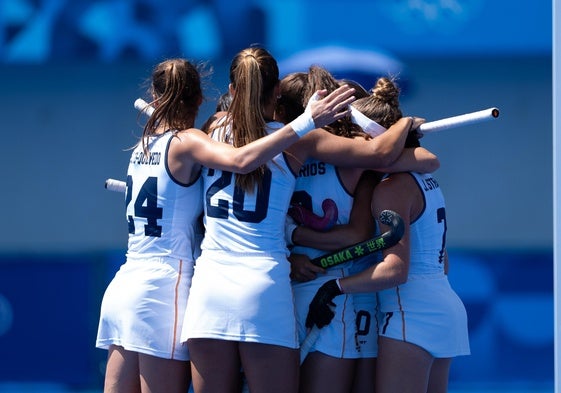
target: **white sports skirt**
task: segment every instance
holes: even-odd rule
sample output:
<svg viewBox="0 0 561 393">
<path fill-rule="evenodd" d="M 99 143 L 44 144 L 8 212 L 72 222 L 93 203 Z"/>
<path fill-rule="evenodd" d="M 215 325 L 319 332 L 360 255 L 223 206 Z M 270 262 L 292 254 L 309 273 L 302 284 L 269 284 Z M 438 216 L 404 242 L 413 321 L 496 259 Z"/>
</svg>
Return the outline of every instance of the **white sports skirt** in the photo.
<svg viewBox="0 0 561 393">
<path fill-rule="evenodd" d="M 294 303 L 290 280 L 290 264 L 285 254 L 271 255 L 264 253 L 240 253 L 203 250 L 202 255 L 197 259 L 181 337 L 183 343 L 192 338 L 206 338 L 244 342 L 250 342 L 277 345 L 294 349 L 298 348 Z"/>
<path fill-rule="evenodd" d="M 446 358 L 470 354 L 466 308 L 460 299 L 450 286 L 447 277 L 443 275 L 415 279 L 410 278 L 404 285 L 378 292 L 379 305 L 383 318 L 379 325 L 380 330 L 378 335 L 411 343 L 421 347 L 431 354 L 434 358 Z"/>
<path fill-rule="evenodd" d="M 353 295 L 340 295 L 333 299 L 335 305 L 334 311 L 335 315 L 331 322 L 319 331 L 319 335 L 313 346 L 311 347 L 310 352 L 318 351 L 324 354 L 337 358 L 341 358 L 356 359 L 361 357 L 357 333 L 357 329 L 353 299 Z M 342 267 L 334 267 L 327 270 L 325 274 L 318 275 L 316 279 L 306 282 L 292 282 L 296 305 L 300 344 L 302 343 L 308 333 L 305 324 L 306 319 L 309 309 L 309 305 L 319 288 L 326 282 L 338 277 L 343 277 L 347 275 L 346 268 Z"/>
<path fill-rule="evenodd" d="M 356 315 L 357 337 L 360 349 L 360 358 L 376 358 L 378 355 L 378 322 L 380 319 L 379 314 L 377 297 L 375 292 L 367 293 L 356 293 L 352 295 L 354 307 Z M 353 260 L 352 264 L 349 268 L 349 275 L 356 274 L 366 269 L 381 260 L 382 256 L 382 252 Z"/>
<path fill-rule="evenodd" d="M 376 293 L 372 292 L 373 293 L 358 293 L 352 295 L 354 307 L 356 315 L 357 335 L 357 339 L 359 346 L 359 358 L 376 358 L 378 355 L 378 345 L 377 341 L 378 337 L 378 322 L 380 318 L 377 314 L 377 302 Z"/>
<path fill-rule="evenodd" d="M 158 357 L 185 361 L 189 360 L 187 346 L 179 341 L 193 272 L 193 262 L 167 258 L 157 258 L 148 260 L 128 260 L 120 268 L 107 288 L 102 301 L 100 318 L 96 343 L 97 348 L 108 349 L 110 345 L 118 345 L 127 350 Z"/>
</svg>

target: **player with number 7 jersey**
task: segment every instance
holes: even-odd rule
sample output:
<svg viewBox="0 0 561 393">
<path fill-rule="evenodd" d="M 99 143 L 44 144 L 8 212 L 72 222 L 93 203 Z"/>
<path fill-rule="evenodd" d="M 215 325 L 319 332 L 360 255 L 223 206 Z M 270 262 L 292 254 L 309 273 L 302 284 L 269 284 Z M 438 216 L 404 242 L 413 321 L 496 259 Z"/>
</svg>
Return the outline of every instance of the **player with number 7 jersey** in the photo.
<svg viewBox="0 0 561 393">
<path fill-rule="evenodd" d="M 401 215 L 405 224 L 404 236 L 396 245 L 383 251 L 383 260 L 359 273 L 326 283 L 318 291 L 310 304 L 307 322 L 309 326 L 317 325 L 321 327 L 325 325 L 326 317 L 333 314 L 328 304 L 333 298 L 343 294 L 377 292 L 378 306 L 380 310 L 376 391 L 381 392 L 413 391 L 417 386 L 432 386 L 429 390 L 446 391 L 450 366 L 454 357 L 470 354 L 466 309 L 461 300 L 452 288 L 448 280 L 448 256 L 446 250 L 446 222 L 444 198 L 438 183 L 431 174 L 420 174 L 412 172 L 404 172 L 389 175 L 375 188 L 372 199 L 372 215 L 380 214 L 383 209 L 390 209 Z M 410 372 L 403 374 L 404 368 Z"/>
</svg>

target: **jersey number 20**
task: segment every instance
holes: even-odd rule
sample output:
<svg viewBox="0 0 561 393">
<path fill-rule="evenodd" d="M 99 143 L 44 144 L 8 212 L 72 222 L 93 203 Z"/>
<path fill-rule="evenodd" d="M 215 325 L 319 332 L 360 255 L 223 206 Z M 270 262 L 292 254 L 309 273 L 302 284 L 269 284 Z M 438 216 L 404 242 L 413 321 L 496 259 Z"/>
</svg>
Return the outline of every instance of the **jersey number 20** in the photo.
<svg viewBox="0 0 561 393">
<path fill-rule="evenodd" d="M 235 217 L 240 221 L 245 222 L 258 223 L 264 220 L 267 215 L 272 176 L 270 169 L 266 168 L 260 185 L 256 191 L 255 210 L 244 210 L 244 204 L 246 195 L 245 191 L 237 186 L 234 187 L 233 204 L 232 210 Z M 206 192 L 206 213 L 208 217 L 228 219 L 229 203 L 226 199 L 218 199 L 215 205 L 210 204 L 213 196 L 223 189 L 229 186 L 234 178 L 233 174 L 230 172 L 223 171 L 220 177 L 212 183 Z M 208 169 L 208 176 L 214 176 L 214 169 Z"/>
</svg>

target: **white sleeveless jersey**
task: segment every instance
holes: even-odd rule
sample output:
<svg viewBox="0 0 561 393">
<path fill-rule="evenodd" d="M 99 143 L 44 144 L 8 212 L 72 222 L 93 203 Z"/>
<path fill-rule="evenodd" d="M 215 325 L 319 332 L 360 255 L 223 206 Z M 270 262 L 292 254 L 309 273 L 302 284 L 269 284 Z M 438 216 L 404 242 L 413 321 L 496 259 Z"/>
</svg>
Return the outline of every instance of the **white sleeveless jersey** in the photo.
<svg viewBox="0 0 561 393">
<path fill-rule="evenodd" d="M 249 194 L 235 187 L 235 174 L 217 170 L 203 169 L 205 221 L 205 232 L 201 255 L 197 260 L 185 316 L 181 340 L 184 342 L 191 338 L 207 338 L 278 345 L 297 349 L 298 343 L 294 305 L 290 280 L 290 264 L 287 259 L 288 251 L 284 236 L 285 220 L 296 177 L 291 171 L 281 153 L 267 163 L 267 171 L 260 188 Z M 226 140 L 217 134 L 228 130 L 220 129 L 212 136 L 218 141 Z M 268 127 L 276 129 L 280 127 L 280 123 L 272 123 Z"/>
<path fill-rule="evenodd" d="M 410 226 L 410 267 L 407 283 L 378 292 L 379 312 L 379 335 L 419 346 L 436 358 L 446 358 L 470 354 L 467 316 L 465 308 L 461 300 L 452 288 L 444 271 L 443 253 L 445 245 L 446 225 L 444 197 L 438 184 L 431 174 L 423 174 L 411 173 L 423 194 L 425 205 L 423 212 Z"/>
<path fill-rule="evenodd" d="M 415 221 L 411 223 L 410 232 L 410 267 L 409 276 L 420 275 L 444 274 L 444 254 L 446 235 L 445 201 L 443 194 L 437 181 L 433 178 L 431 174 L 425 174 L 411 173 L 418 185 L 423 195 L 425 203 L 425 207 L 422 213 Z"/>
<path fill-rule="evenodd" d="M 239 252 L 261 252 L 265 250 L 269 254 L 283 253 L 289 255 L 284 236 L 285 219 L 295 183 L 295 175 L 287 164 L 283 154 L 279 154 L 267 163 L 267 169 L 261 185 L 252 192 L 246 192 L 235 186 L 235 180 L 236 174 L 229 172 L 204 168 L 202 174 L 204 189 L 204 221 L 206 233 L 201 246 L 202 250 L 226 251 Z M 270 132 L 282 127 L 281 123 L 272 122 L 267 124 Z M 218 130 L 211 136 L 217 140 L 222 141 Z"/>
<path fill-rule="evenodd" d="M 198 248 L 199 235 L 196 230 L 202 211 L 201 184 L 200 177 L 191 184 L 182 184 L 173 179 L 167 166 L 167 157 L 170 140 L 173 136 L 172 132 L 168 132 L 160 136 L 149 138 L 149 144 L 150 156 L 144 154 L 141 144 L 134 149 L 128 168 L 126 198 L 126 216 L 128 223 L 129 235 L 127 257 L 132 259 L 158 257 L 170 257 L 192 261 Z"/>
<path fill-rule="evenodd" d="M 332 199 L 337 206 L 338 212 L 337 224 L 348 224 L 354 198 L 344 187 L 335 166 L 309 158 L 300 169 L 291 203 L 299 204 L 320 216 L 324 215 L 322 204 L 325 199 Z M 321 329 L 320 335 L 310 350 L 312 352 L 317 351 L 336 358 L 360 358 L 360 344 L 358 340 L 356 325 L 356 318 L 352 295 L 337 296 L 333 301 L 337 305 L 334 309 L 335 315 L 330 324 Z M 347 271 L 353 262 L 349 262 L 327 269 L 325 274 L 318 274 L 314 280 L 303 282 L 291 281 L 296 305 L 297 318 L 300 340 L 302 341 L 307 333 L 305 322 L 311 300 L 321 285 L 335 277 L 344 277 L 348 275 Z M 328 251 L 300 246 L 296 246 L 292 249 L 292 253 L 306 254 L 312 259 L 324 254 Z"/>
<path fill-rule="evenodd" d="M 324 216 L 322 204 L 325 199 L 332 199 L 336 204 L 338 211 L 337 225 L 348 224 L 349 220 L 354 198 L 345 188 L 340 178 L 336 167 L 330 164 L 312 159 L 308 159 L 301 168 L 296 181 L 295 190 L 291 200 L 291 204 L 299 204 L 319 216 Z M 295 246 L 291 252 L 308 255 L 312 259 L 326 253 L 326 251 L 302 246 Z"/>
</svg>

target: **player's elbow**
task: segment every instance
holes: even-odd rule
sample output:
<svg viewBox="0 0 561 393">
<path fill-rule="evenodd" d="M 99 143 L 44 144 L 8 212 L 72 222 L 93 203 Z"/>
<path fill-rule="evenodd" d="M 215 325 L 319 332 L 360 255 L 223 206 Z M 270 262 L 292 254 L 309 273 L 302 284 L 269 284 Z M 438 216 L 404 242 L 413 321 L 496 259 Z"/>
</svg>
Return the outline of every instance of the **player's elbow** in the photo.
<svg viewBox="0 0 561 393">
<path fill-rule="evenodd" d="M 387 168 L 391 166 L 395 162 L 399 155 L 400 151 L 390 146 L 380 145 L 376 145 L 372 154 L 373 156 L 377 158 L 377 168 Z"/>
<path fill-rule="evenodd" d="M 407 282 L 408 278 L 409 277 L 405 274 L 406 275 L 400 274 L 394 276 L 394 279 L 396 286 L 405 284 Z"/>
<path fill-rule="evenodd" d="M 401 285 L 405 284 L 408 280 L 408 269 L 407 267 L 400 264 L 398 265 L 393 267 L 391 273 L 392 277 L 392 281 L 395 286 Z"/>
<path fill-rule="evenodd" d="M 440 162 L 437 156 L 431 153 L 432 155 L 428 161 L 427 164 L 429 167 L 429 171 L 426 173 L 430 173 L 434 172 L 440 168 Z"/>
<path fill-rule="evenodd" d="M 247 174 L 253 171 L 258 168 L 258 166 L 255 161 L 248 155 L 243 155 L 239 154 L 232 161 L 233 172 L 240 174 Z"/>
</svg>

